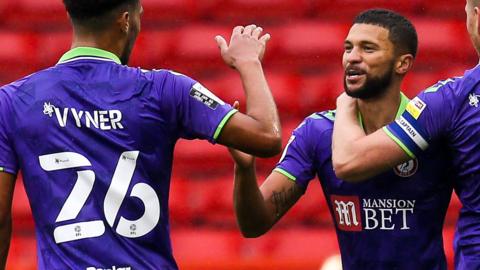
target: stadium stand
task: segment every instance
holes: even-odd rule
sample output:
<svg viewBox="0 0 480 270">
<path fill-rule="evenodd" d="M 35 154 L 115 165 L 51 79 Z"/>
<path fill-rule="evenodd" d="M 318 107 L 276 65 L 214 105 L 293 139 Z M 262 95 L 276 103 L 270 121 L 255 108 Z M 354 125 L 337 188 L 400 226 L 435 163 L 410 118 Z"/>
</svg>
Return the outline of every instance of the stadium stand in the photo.
<svg viewBox="0 0 480 270">
<path fill-rule="evenodd" d="M 353 16 L 363 9 L 374 7 L 391 8 L 412 17 L 419 34 L 420 48 L 414 72 L 406 77 L 403 88 L 409 98 L 441 79 L 462 74 L 464 70 L 475 65 L 475 52 L 470 46 L 464 24 L 464 0 L 438 0 L 434 5 L 424 0 L 242 0 L 142 0 L 145 9 L 143 31 L 140 35 L 131 59 L 132 66 L 173 69 L 196 78 L 228 103 L 240 100 L 243 111 L 245 103 L 242 87 L 238 76 L 221 62 L 214 38 L 218 33 L 228 38 L 230 30 L 234 25 L 254 22 L 265 27 L 272 36 L 265 58 L 265 69 L 282 118 L 284 146 L 294 128 L 311 113 L 334 108 L 336 98 L 343 88 L 341 60 L 344 40 Z M 174 251 L 181 268 L 186 270 L 201 269 L 244 269 L 281 270 L 320 269 L 324 261 L 339 253 L 330 215 L 320 185 L 316 180 L 311 184 L 306 194 L 270 233 L 258 239 L 243 239 L 238 231 L 233 212 L 232 191 L 233 182 L 232 171 L 233 165 L 226 149 L 198 141 L 180 141 L 176 148 L 173 174 L 169 201 Z M 0 83 L 5 84 L 37 70 L 55 64 L 60 56 L 70 47 L 71 35 L 67 17 L 60 0 L 19 0 L 15 1 L 0 1 L 0 69 Z M 34 225 L 21 178 L 17 181 L 13 207 L 14 217 L 14 232 L 7 270 L 36 269 Z M 452 240 L 460 203 L 454 195 L 446 220 L 445 244 L 450 270 L 453 262 Z M 278 161 L 279 157 L 257 161 L 259 179 L 264 179 Z"/>
</svg>

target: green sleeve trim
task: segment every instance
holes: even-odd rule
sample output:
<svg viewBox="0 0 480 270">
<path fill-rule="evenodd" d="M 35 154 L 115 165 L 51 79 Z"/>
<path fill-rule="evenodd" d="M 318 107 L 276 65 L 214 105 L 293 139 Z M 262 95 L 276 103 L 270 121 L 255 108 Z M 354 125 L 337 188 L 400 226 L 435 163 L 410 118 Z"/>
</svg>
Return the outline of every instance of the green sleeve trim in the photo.
<svg viewBox="0 0 480 270">
<path fill-rule="evenodd" d="M 4 172 L 5 171 L 4 167 L 0 167 L 0 172 Z"/>
<path fill-rule="evenodd" d="M 213 139 L 216 141 L 220 134 L 223 128 L 227 122 L 234 114 L 238 112 L 238 110 L 234 109 L 227 113 L 227 114 L 222 120 L 218 126 L 214 134 Z"/>
<path fill-rule="evenodd" d="M 273 170 L 287 177 L 288 178 L 293 181 L 296 181 L 296 177 L 291 174 L 288 172 L 280 168 L 276 168 Z"/>
<path fill-rule="evenodd" d="M 410 158 L 414 159 L 416 158 L 414 154 L 409 150 L 407 146 L 400 141 L 394 134 L 389 131 L 387 127 L 383 127 L 384 132 L 401 147 Z"/>
</svg>

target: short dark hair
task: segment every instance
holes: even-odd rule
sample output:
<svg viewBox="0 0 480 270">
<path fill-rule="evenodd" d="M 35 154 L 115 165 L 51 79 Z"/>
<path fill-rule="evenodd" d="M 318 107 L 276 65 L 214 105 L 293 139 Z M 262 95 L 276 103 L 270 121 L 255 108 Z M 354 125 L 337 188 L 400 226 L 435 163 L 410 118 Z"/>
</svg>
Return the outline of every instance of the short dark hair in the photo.
<svg viewBox="0 0 480 270">
<path fill-rule="evenodd" d="M 123 5 L 130 4 L 136 4 L 140 0 L 63 0 L 66 9 L 73 21 L 78 22 L 82 22 L 101 17 L 112 11 L 117 8 Z"/>
<path fill-rule="evenodd" d="M 368 24 L 383 27 L 389 31 L 389 39 L 394 44 L 396 52 L 412 54 L 415 58 L 418 48 L 418 38 L 416 30 L 413 24 L 405 17 L 393 11 L 385 9 L 370 9 L 359 14 L 354 20 L 353 24 Z"/>
</svg>

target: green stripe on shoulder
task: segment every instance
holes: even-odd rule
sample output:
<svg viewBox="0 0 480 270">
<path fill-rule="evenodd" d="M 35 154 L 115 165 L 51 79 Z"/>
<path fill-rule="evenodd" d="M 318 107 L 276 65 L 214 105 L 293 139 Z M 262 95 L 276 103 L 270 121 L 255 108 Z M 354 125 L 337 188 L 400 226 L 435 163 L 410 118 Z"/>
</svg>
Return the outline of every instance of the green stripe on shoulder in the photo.
<svg viewBox="0 0 480 270">
<path fill-rule="evenodd" d="M 288 178 L 293 181 L 296 181 L 296 177 L 291 174 L 288 172 L 280 168 L 276 168 L 273 170 L 287 177 Z"/>
<path fill-rule="evenodd" d="M 334 110 L 331 110 L 323 112 L 322 111 L 321 115 L 331 121 L 335 121 L 335 119 L 336 111 Z"/>
<path fill-rule="evenodd" d="M 410 151 L 406 145 L 397 138 L 394 134 L 389 131 L 387 127 L 383 127 L 383 131 L 394 141 L 404 150 L 407 155 L 413 159 L 415 159 L 416 158 L 414 154 Z"/>
<path fill-rule="evenodd" d="M 227 122 L 238 110 L 234 109 L 227 113 L 218 126 L 214 134 L 213 140 L 214 139 L 216 141 L 220 134 L 223 128 Z"/>
</svg>

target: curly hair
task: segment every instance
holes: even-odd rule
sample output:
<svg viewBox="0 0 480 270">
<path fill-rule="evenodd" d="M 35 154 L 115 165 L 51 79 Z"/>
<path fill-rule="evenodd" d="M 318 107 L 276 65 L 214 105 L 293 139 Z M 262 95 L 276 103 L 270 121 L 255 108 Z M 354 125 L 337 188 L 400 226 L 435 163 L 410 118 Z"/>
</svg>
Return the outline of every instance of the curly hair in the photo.
<svg viewBox="0 0 480 270">
<path fill-rule="evenodd" d="M 416 30 L 413 24 L 405 17 L 393 11 L 384 9 L 370 9 L 359 14 L 354 20 L 353 24 L 367 24 L 379 26 L 389 30 L 389 39 L 395 46 L 397 52 L 412 54 L 415 58 L 418 48 L 418 38 Z"/>
<path fill-rule="evenodd" d="M 80 22 L 85 21 L 96 18 L 101 17 L 123 5 L 137 4 L 139 0 L 63 0 L 66 9 L 73 21 Z"/>
</svg>

